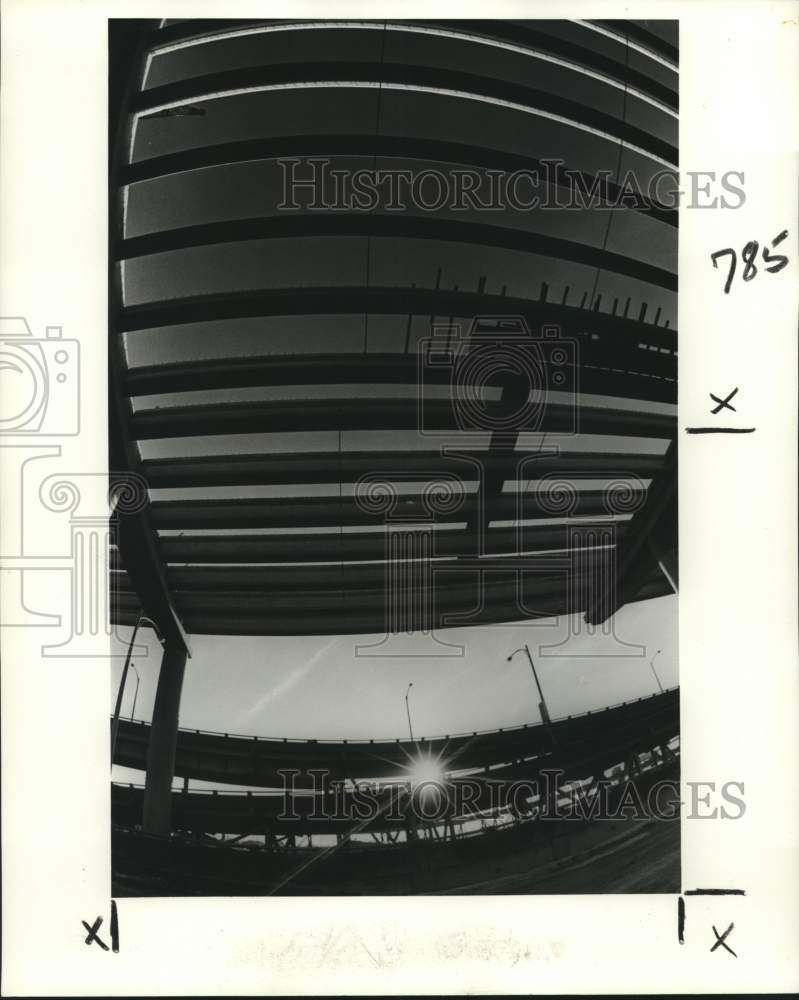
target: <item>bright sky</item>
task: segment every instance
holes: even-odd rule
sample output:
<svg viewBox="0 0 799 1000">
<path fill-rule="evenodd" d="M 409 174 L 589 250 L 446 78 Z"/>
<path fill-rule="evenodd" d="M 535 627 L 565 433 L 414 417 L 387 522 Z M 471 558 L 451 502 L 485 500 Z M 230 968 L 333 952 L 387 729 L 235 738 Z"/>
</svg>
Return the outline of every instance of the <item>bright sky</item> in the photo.
<svg viewBox="0 0 799 1000">
<path fill-rule="evenodd" d="M 245 637 L 191 636 L 193 656 L 187 665 L 180 716 L 180 726 L 263 736 L 311 738 L 395 738 L 409 735 L 404 698 L 409 682 L 413 683 L 409 699 L 415 738 L 533 723 L 539 720 L 534 681 L 524 652 L 508 663 L 506 657 L 525 642 L 530 646 L 552 718 L 593 709 L 657 692 L 657 684 L 649 662 L 660 648 L 654 665 L 664 688 L 678 684 L 677 597 L 669 596 L 627 605 L 615 615 L 615 636 L 590 635 L 580 616 L 571 616 L 572 625 L 584 632 L 569 637 L 569 618 L 541 620 L 509 625 L 443 630 L 438 638 L 463 647 L 463 655 L 431 656 L 421 647 L 417 656 L 389 657 L 356 654 L 356 646 L 377 641 L 375 636 Z M 160 647 L 151 630 L 141 629 L 136 643 L 146 642 L 147 653 L 134 658 L 141 679 L 135 717 L 150 721 L 160 662 Z M 120 627 L 112 671 L 111 712 L 121 676 L 124 653 L 131 629 Z M 130 716 L 136 685 L 135 673 L 131 670 L 123 703 L 122 717 Z M 141 780 L 141 773 L 116 768 L 121 780 Z M 563 643 L 547 655 L 545 646 Z"/>
</svg>

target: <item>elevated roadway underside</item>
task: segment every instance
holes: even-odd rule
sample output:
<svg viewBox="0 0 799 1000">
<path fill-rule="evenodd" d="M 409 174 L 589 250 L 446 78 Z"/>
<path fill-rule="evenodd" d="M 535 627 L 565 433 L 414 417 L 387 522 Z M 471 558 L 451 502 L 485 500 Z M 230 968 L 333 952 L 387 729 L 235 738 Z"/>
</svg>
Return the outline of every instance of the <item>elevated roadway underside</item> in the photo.
<svg viewBox="0 0 799 1000">
<path fill-rule="evenodd" d="M 628 741 L 631 748 L 659 742 L 653 736 L 671 737 L 679 733 L 679 689 L 674 689 L 647 698 L 572 717 L 555 720 L 551 726 L 535 724 L 503 730 L 444 737 L 429 740 L 363 741 L 286 740 L 208 733 L 183 729 L 178 732 L 175 766 L 176 777 L 277 789 L 288 786 L 283 772 L 297 772 L 293 780 L 297 786 L 314 782 L 309 772 L 316 769 L 328 782 L 362 779 L 406 779 L 419 759 L 436 761 L 446 773 L 520 765 L 556 755 L 564 764 L 573 756 L 609 752 Z M 150 726 L 124 720 L 120 724 L 115 764 L 144 770 Z M 498 777 L 492 769 L 489 777 Z"/>
</svg>

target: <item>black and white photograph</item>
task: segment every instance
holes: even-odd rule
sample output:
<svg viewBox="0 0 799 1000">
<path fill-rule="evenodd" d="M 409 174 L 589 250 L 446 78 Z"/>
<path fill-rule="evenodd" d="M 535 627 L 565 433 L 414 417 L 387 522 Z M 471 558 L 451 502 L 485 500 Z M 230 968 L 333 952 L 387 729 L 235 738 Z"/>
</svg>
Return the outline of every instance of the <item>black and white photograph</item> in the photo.
<svg viewBox="0 0 799 1000">
<path fill-rule="evenodd" d="M 109 22 L 109 470 L 118 491 L 111 567 L 113 620 L 126 655 L 114 661 L 112 716 L 112 884 L 116 896 L 671 893 L 680 887 L 677 452 L 677 240 L 679 37 L 677 21 L 347 20 L 178 20 Z"/>
<path fill-rule="evenodd" d="M 3 997 L 761 995 L 799 990 L 799 571 L 798 0 L 503 0 L 341 4 L 335 0 L 0 0 L 0 844 L 3 924 L 0 988 Z"/>
</svg>

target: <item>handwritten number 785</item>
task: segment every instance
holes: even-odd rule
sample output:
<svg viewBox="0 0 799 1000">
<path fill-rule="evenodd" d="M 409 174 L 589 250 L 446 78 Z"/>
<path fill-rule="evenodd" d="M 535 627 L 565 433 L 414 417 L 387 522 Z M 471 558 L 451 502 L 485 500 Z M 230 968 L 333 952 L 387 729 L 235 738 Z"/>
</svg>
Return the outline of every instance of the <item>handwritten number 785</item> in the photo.
<svg viewBox="0 0 799 1000">
<path fill-rule="evenodd" d="M 770 247 L 763 246 L 762 255 L 765 271 L 776 274 L 788 265 L 788 259 L 785 255 L 773 254 L 769 251 L 781 243 L 788 237 L 788 230 L 784 230 L 771 241 Z M 741 256 L 744 266 L 741 276 L 743 280 L 747 282 L 752 280 L 758 272 L 756 261 L 760 246 L 757 241 L 750 241 L 743 248 Z M 718 268 L 718 259 L 729 254 L 729 268 L 724 287 L 724 294 L 729 293 L 736 272 L 737 262 L 737 254 L 733 248 L 725 248 L 710 255 L 714 268 Z"/>
</svg>

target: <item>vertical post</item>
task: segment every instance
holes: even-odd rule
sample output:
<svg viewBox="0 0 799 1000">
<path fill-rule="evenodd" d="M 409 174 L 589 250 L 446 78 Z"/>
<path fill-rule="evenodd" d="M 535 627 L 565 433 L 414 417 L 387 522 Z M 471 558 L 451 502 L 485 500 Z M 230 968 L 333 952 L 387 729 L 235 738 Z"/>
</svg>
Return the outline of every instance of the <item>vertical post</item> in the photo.
<svg viewBox="0 0 799 1000">
<path fill-rule="evenodd" d="M 411 717 L 409 709 L 409 694 L 410 690 L 413 685 L 413 682 L 410 682 L 407 687 L 405 696 L 406 712 L 408 720 L 410 740 L 413 741 L 413 734 L 412 730 Z"/>
<path fill-rule="evenodd" d="M 118 690 L 114 714 L 112 719 L 111 736 L 111 766 L 113 767 L 117 742 L 122 703 L 126 683 L 137 632 L 144 617 L 140 616 L 135 623 L 129 643 Z"/>
<path fill-rule="evenodd" d="M 530 663 L 540 699 L 539 708 L 543 722 L 547 725 L 551 725 L 551 720 L 540 683 L 538 678 L 533 659 L 528 646 L 526 643 L 524 647 L 526 651 L 528 659 Z"/>
<path fill-rule="evenodd" d="M 659 648 L 653 656 L 650 661 L 650 667 L 658 685 L 659 690 L 662 695 L 664 693 L 664 689 L 654 666 L 654 662 L 657 657 L 662 651 Z"/>
<path fill-rule="evenodd" d="M 180 700 L 187 656 L 186 650 L 167 644 L 164 649 L 153 712 L 147 758 L 147 768 L 143 809 L 143 830 L 147 833 L 167 835 L 171 832 L 171 789 L 174 772 L 178 727 Z"/>
</svg>

